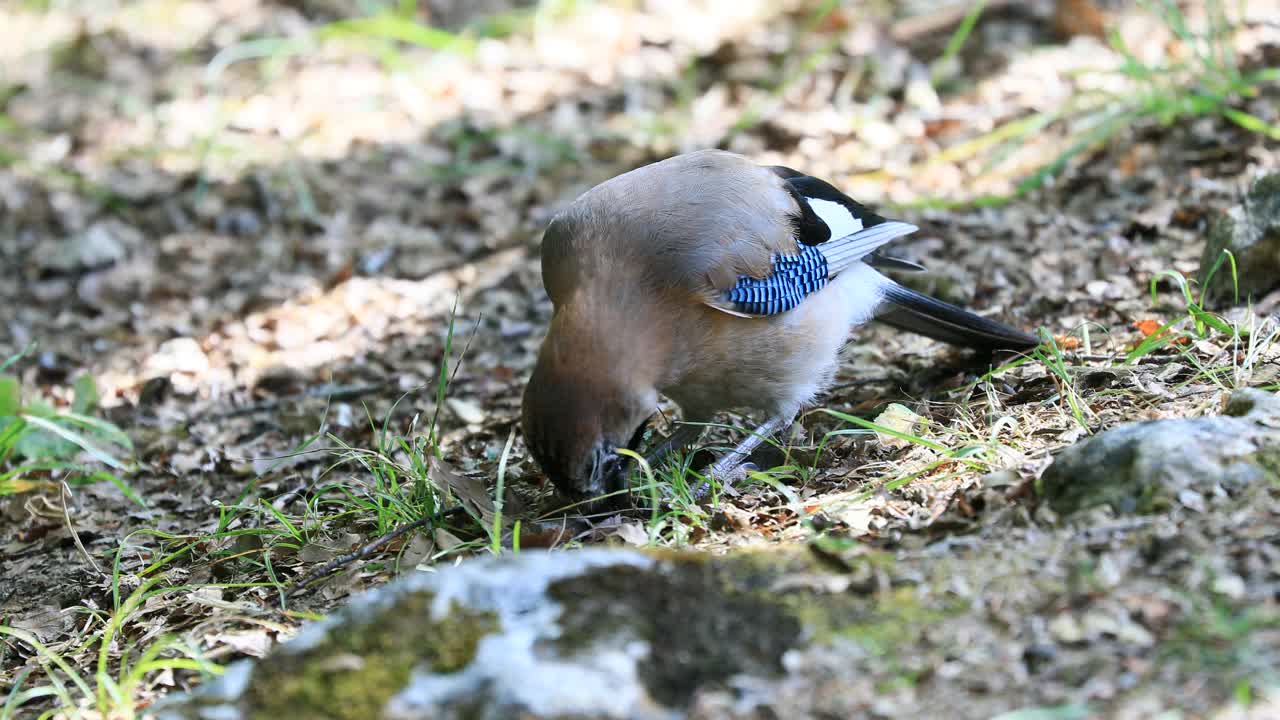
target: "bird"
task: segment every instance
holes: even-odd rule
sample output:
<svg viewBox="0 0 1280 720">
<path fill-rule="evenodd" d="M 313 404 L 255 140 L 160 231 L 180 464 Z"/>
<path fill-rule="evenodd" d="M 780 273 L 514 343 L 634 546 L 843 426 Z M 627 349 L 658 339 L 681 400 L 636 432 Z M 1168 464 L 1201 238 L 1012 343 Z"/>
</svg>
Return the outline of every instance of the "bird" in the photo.
<svg viewBox="0 0 1280 720">
<path fill-rule="evenodd" d="M 542 279 L 553 313 L 522 396 L 520 425 L 529 453 L 560 493 L 592 508 L 618 504 L 606 499 L 626 495 L 633 464 L 622 448 L 636 453 L 663 395 L 680 407 L 684 421 L 647 456 L 652 463 L 693 444 L 718 413 L 736 410 L 761 420 L 752 433 L 711 465 L 708 475 L 728 480 L 741 476 L 747 457 L 767 438 L 786 429 L 831 386 L 841 351 L 855 329 L 873 320 L 953 345 L 988 351 L 1030 349 L 1039 343 L 1034 335 L 906 288 L 883 271 L 923 271 L 921 265 L 885 254 L 882 246 L 918 230 L 916 225 L 883 217 L 823 180 L 784 166 L 759 164 L 742 155 L 714 148 L 680 154 L 630 170 L 592 187 L 552 216 L 544 231 L 540 253 Z"/>
</svg>

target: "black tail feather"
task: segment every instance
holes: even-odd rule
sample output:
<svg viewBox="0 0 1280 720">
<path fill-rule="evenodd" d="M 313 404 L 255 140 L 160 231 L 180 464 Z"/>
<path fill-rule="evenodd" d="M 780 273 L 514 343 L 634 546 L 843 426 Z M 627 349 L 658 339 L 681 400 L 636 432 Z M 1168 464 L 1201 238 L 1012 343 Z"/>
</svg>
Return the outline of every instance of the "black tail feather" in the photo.
<svg viewBox="0 0 1280 720">
<path fill-rule="evenodd" d="M 892 282 L 884 291 L 886 305 L 875 318 L 894 327 L 950 344 L 980 350 L 1023 350 L 1039 345 L 1038 337 L 998 322 L 981 317 L 960 308 L 911 290 Z"/>
</svg>

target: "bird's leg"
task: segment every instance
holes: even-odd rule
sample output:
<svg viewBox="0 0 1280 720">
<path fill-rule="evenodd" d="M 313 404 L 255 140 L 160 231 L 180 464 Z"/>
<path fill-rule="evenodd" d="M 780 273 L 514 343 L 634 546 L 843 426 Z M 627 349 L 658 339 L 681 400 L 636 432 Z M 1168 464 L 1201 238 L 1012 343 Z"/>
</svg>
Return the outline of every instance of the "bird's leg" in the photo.
<svg viewBox="0 0 1280 720">
<path fill-rule="evenodd" d="M 663 461 L 668 456 L 675 452 L 683 450 L 695 442 L 702 434 L 705 428 L 702 424 L 678 423 L 672 434 L 650 451 L 645 458 L 647 463 L 652 467 Z"/>
<path fill-rule="evenodd" d="M 644 457 L 645 463 L 651 468 L 655 468 L 672 454 L 686 449 L 699 439 L 705 428 L 703 423 L 678 423 L 669 436 L 649 451 Z"/>
<path fill-rule="evenodd" d="M 774 415 L 754 430 L 734 448 L 716 461 L 710 468 L 707 476 L 727 484 L 731 480 L 745 478 L 745 461 L 768 437 L 789 427 L 794 421 L 796 413 Z M 699 496 L 705 493 L 709 486 L 705 484 L 699 490 Z"/>
</svg>

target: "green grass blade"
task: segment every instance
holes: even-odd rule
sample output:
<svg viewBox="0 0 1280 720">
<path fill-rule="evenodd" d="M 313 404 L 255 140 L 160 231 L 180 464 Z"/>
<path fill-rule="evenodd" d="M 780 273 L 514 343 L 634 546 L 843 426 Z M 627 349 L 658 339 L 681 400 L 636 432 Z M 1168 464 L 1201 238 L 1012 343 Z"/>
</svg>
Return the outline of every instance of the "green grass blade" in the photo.
<svg viewBox="0 0 1280 720">
<path fill-rule="evenodd" d="M 1280 126 L 1270 124 L 1252 114 L 1232 108 L 1224 107 L 1221 111 L 1226 118 L 1245 129 L 1265 136 L 1273 140 L 1280 140 Z"/>
<path fill-rule="evenodd" d="M 1168 331 L 1181 320 L 1176 319 L 1165 323 L 1145 339 L 1135 348 L 1127 354 L 1124 364 L 1130 364 L 1162 347 L 1176 340 L 1178 336 Z"/>
<path fill-rule="evenodd" d="M 493 517 L 491 533 L 491 551 L 496 555 L 501 553 L 501 544 L 503 524 L 503 512 L 505 479 L 508 460 L 516 435 L 516 427 L 512 426 L 502 452 L 499 462 L 493 505 Z"/>
<path fill-rule="evenodd" d="M 438 51 L 453 50 L 469 50 L 472 44 L 469 39 L 443 30 L 425 25 L 391 13 L 384 13 L 375 16 L 336 21 L 320 29 L 317 34 L 322 38 L 351 36 L 358 37 L 373 37 L 398 41 Z"/>
<path fill-rule="evenodd" d="M 894 437 L 940 452 L 948 452 L 949 450 L 946 446 L 912 435 L 842 412 L 820 407 L 820 411 L 843 421 L 863 428 Z"/>
<path fill-rule="evenodd" d="M 85 697 L 93 697 L 94 694 L 86 680 L 59 655 L 48 648 L 34 635 L 28 631 L 0 624 L 0 636 L 9 636 L 32 647 L 43 658 L 51 662 L 61 670 L 77 687 Z"/>
<path fill-rule="evenodd" d="M 210 86 L 215 85 L 220 81 L 222 73 L 231 65 L 241 61 L 268 58 L 277 58 L 304 53 L 314 45 L 306 35 L 302 39 L 294 38 L 267 38 L 252 40 L 229 46 L 221 50 L 206 64 L 203 76 L 204 83 Z"/>
<path fill-rule="evenodd" d="M 935 63 L 931 74 L 934 85 L 938 83 L 942 68 L 946 67 L 962 50 L 985 8 L 986 0 L 980 0 L 974 3 L 948 41 L 943 53 Z"/>
<path fill-rule="evenodd" d="M 79 433 L 75 432 L 45 418 L 27 414 L 22 416 L 26 422 L 72 443 L 76 445 L 100 462 L 123 472 L 129 472 L 129 467 Z"/>
<path fill-rule="evenodd" d="M 132 441 L 129 436 L 112 423 L 90 416 L 74 412 L 59 414 L 59 419 L 64 419 L 89 430 L 93 431 L 112 443 L 132 452 L 134 448 Z"/>
<path fill-rule="evenodd" d="M 0 372 L 4 372 L 31 352 L 37 347 L 36 343 L 33 341 L 27 344 L 23 349 L 4 360 L 0 365 Z"/>
<path fill-rule="evenodd" d="M 0 375 L 0 418 L 11 418 L 20 414 L 21 404 L 21 384 L 18 378 L 10 375 Z"/>
</svg>

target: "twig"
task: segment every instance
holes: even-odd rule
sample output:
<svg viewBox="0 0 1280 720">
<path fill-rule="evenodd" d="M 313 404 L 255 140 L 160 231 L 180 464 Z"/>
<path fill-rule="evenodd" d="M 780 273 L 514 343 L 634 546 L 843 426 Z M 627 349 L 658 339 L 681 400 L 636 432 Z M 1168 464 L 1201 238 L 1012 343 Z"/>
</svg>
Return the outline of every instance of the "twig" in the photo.
<svg viewBox="0 0 1280 720">
<path fill-rule="evenodd" d="M 75 529 L 69 513 L 68 504 L 68 500 L 72 495 L 72 491 L 65 481 L 61 481 L 61 490 L 60 490 L 63 518 L 76 547 L 88 562 L 91 567 L 102 577 L 109 577 L 101 568 L 96 561 L 84 546 Z"/>
<path fill-rule="evenodd" d="M 313 582 L 332 574 L 344 566 L 369 556 L 387 543 L 407 533 L 440 519 L 464 510 L 463 506 L 458 504 L 435 515 L 424 517 L 406 524 L 376 539 L 357 550 L 334 559 L 295 582 L 285 594 L 285 598 L 289 599 Z"/>
<path fill-rule="evenodd" d="M 1110 363 L 1124 360 L 1124 356 L 1120 355 L 1113 356 L 1109 355 L 1063 354 L 1067 359 L 1085 362 L 1106 362 Z M 1165 356 L 1143 356 L 1134 359 L 1125 361 L 1126 363 L 1141 364 L 1167 362 L 1172 358 Z"/>
</svg>

